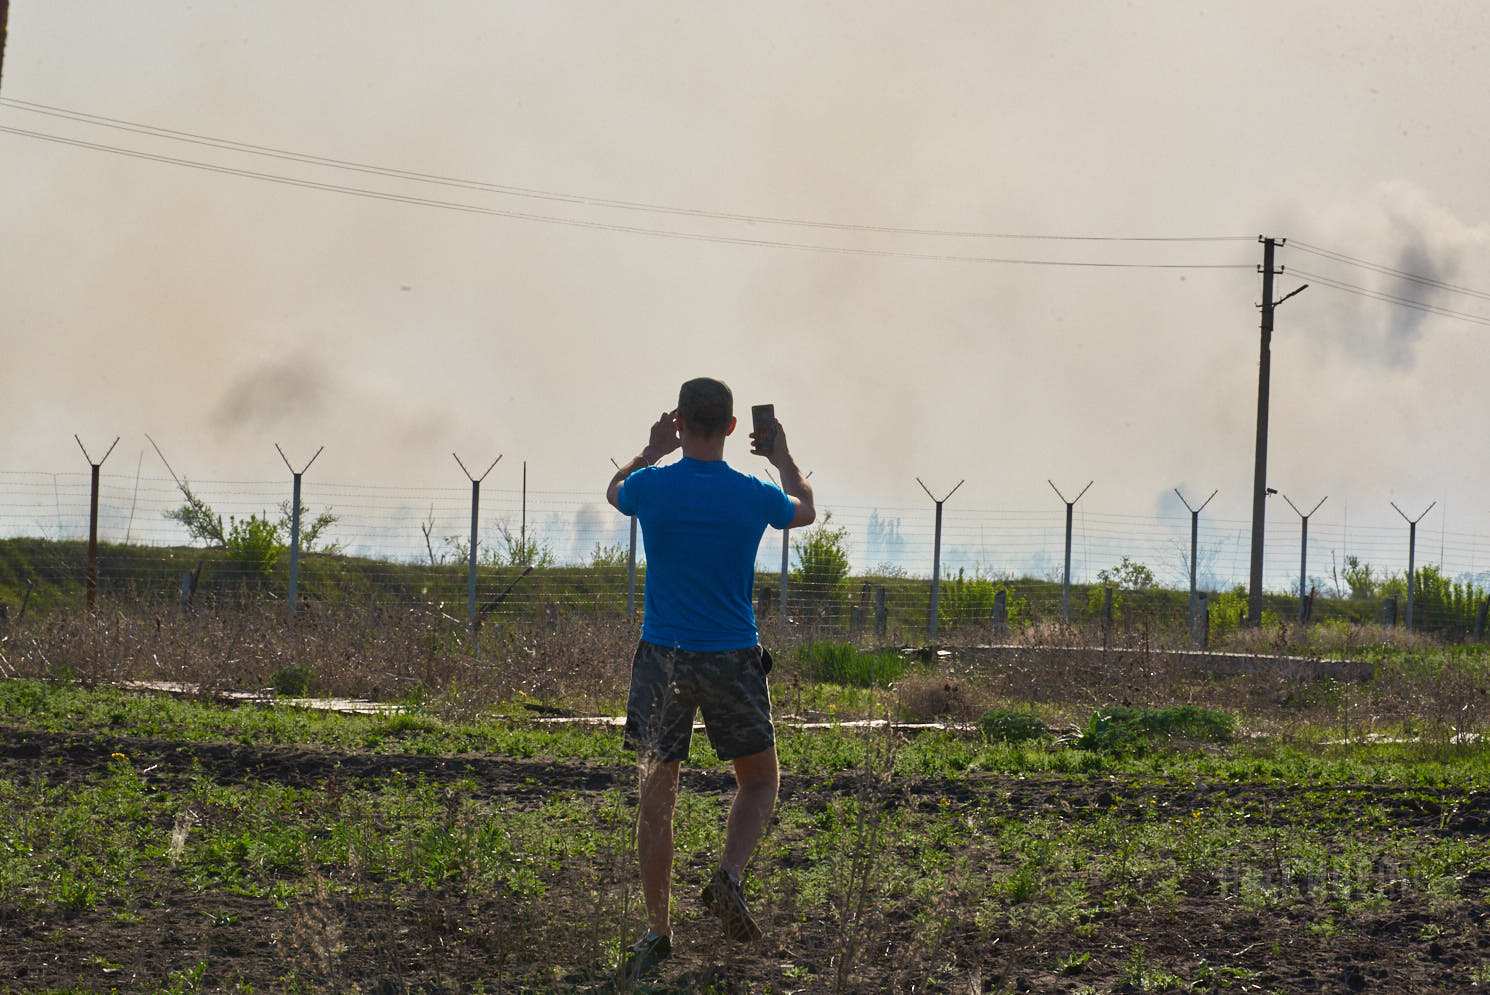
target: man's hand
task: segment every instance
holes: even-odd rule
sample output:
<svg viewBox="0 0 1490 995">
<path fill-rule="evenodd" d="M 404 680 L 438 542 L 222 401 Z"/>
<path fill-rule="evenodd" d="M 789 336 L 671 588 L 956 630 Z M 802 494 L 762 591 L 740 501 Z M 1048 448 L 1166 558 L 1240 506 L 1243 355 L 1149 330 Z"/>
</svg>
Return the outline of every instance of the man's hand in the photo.
<svg viewBox="0 0 1490 995">
<path fill-rule="evenodd" d="M 768 451 L 760 448 L 760 440 L 757 433 L 752 431 L 749 437 L 751 441 L 753 454 L 764 456 L 774 466 L 780 469 L 787 463 L 791 463 L 791 458 L 783 428 L 778 420 L 773 419 L 772 430 L 772 448 Z"/>
<path fill-rule="evenodd" d="M 621 485 L 630 474 L 639 468 L 651 466 L 681 446 L 676 424 L 676 412 L 663 412 L 657 422 L 651 426 L 648 443 L 640 454 L 623 466 L 619 467 L 609 483 L 606 492 L 606 500 L 614 507 L 617 503 L 617 493 Z"/>
<path fill-rule="evenodd" d="M 780 472 L 782 488 L 791 499 L 795 508 L 795 514 L 788 528 L 796 528 L 811 524 L 815 519 L 815 505 L 813 491 L 797 466 L 789 450 L 785 434 L 779 420 L 773 420 L 772 443 L 769 452 L 760 448 L 760 440 L 755 432 L 751 432 L 752 453 L 766 457 Z"/>
<path fill-rule="evenodd" d="M 663 413 L 650 429 L 649 440 L 643 451 L 643 455 L 650 458 L 654 463 L 678 448 L 681 444 L 676 425 L 676 411 Z"/>
</svg>

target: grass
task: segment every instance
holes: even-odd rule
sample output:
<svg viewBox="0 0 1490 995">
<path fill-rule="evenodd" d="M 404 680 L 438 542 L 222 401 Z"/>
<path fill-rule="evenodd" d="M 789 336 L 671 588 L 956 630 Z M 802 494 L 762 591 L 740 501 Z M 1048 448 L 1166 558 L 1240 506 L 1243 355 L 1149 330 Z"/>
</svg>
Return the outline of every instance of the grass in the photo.
<svg viewBox="0 0 1490 995">
<path fill-rule="evenodd" d="M 911 662 L 899 652 L 891 650 L 864 650 L 850 643 L 818 641 L 804 644 L 797 650 L 796 663 L 805 677 L 814 682 L 861 688 L 886 687 L 905 674 L 911 667 Z"/>
<path fill-rule="evenodd" d="M 1490 858 L 1476 836 L 1444 831 L 1433 818 L 1402 821 L 1430 804 L 1446 818 L 1490 785 L 1490 751 L 1477 746 L 1443 757 L 1416 743 L 1340 746 L 1232 739 L 1232 716 L 1181 707 L 1099 710 L 1101 736 L 1144 738 L 1143 751 L 1012 735 L 1044 724 L 1018 708 L 984 716 L 1003 737 L 934 732 L 909 738 L 837 731 L 781 734 L 780 747 L 790 789 L 755 862 L 749 892 L 788 959 L 715 950 L 687 894 L 718 860 L 727 793 L 686 782 L 676 824 L 680 936 L 701 937 L 680 953 L 678 972 L 725 958 L 748 988 L 968 988 L 968 971 L 1015 963 L 1103 991 L 1286 989 L 1276 971 L 1301 943 L 1337 950 L 1398 917 L 1412 924 L 1412 944 L 1393 943 L 1390 970 L 1414 960 L 1425 936 L 1471 953 L 1473 912 L 1487 897 L 1467 884 L 1490 876 Z M 389 718 L 324 714 L 277 705 L 236 706 L 35 681 L 0 681 L 0 727 L 102 736 L 433 756 L 469 753 L 602 765 L 621 774 L 611 786 L 584 791 L 547 784 L 391 774 L 287 784 L 266 776 L 215 776 L 128 752 L 98 765 L 13 764 L 0 775 L 0 914 L 91 937 L 88 953 L 113 970 L 145 970 L 112 931 L 161 922 L 163 895 L 200 906 L 203 935 L 234 938 L 269 929 L 283 980 L 238 977 L 247 962 L 230 953 L 242 939 L 202 940 L 134 986 L 189 991 L 255 983 L 259 989 L 341 990 L 374 986 L 369 965 L 450 977 L 446 987 L 566 989 L 594 984 L 637 908 L 629 888 L 632 807 L 628 762 L 615 731 L 515 724 L 509 716 L 453 722 L 418 710 Z M 397 946 L 407 935 L 440 937 L 434 960 Z M 672 974 L 675 990 L 708 988 L 714 975 Z M 1470 983 L 1473 961 L 1461 960 L 1452 985 Z M 692 760 L 711 770 L 720 766 L 700 744 Z"/>
</svg>

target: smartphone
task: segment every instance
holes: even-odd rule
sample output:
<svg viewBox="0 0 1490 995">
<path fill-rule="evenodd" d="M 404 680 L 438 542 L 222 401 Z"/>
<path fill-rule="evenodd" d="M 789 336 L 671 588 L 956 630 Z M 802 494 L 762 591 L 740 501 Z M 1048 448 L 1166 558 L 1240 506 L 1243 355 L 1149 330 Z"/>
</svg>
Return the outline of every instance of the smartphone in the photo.
<svg viewBox="0 0 1490 995">
<path fill-rule="evenodd" d="M 752 405 L 751 411 L 753 426 L 753 430 L 756 436 L 753 451 L 757 454 L 765 454 L 774 450 L 775 417 L 773 404 Z"/>
</svg>

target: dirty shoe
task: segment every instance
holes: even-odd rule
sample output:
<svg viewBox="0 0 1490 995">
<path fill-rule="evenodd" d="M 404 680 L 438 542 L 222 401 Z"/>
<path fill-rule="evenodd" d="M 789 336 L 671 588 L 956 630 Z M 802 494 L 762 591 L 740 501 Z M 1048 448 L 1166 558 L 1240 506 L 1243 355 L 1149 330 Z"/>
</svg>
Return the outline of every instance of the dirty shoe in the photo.
<svg viewBox="0 0 1490 995">
<path fill-rule="evenodd" d="M 756 942 L 761 938 L 762 932 L 749 912 L 740 882 L 736 881 L 721 867 L 715 873 L 702 893 L 702 902 L 706 909 L 720 918 L 726 937 L 737 942 Z"/>
</svg>

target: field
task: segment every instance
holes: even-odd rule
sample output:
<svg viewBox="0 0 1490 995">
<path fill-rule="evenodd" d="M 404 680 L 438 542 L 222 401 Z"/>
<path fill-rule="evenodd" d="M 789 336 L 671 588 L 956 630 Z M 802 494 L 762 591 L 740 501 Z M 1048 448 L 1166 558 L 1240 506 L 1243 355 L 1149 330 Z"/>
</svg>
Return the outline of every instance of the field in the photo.
<svg viewBox="0 0 1490 995">
<path fill-rule="evenodd" d="M 675 902 L 676 954 L 646 991 L 1461 992 L 1490 987 L 1490 756 L 1475 734 L 1485 728 L 1487 676 L 1479 655 L 1400 652 L 1363 684 L 1181 674 L 1139 654 L 1039 673 L 962 667 L 956 654 L 865 669 L 870 654 L 831 647 L 789 656 L 774 686 L 785 782 L 777 816 L 747 882 L 768 938 L 756 949 L 730 947 L 696 898 L 717 857 L 731 779 L 698 735 L 679 803 Z M 129 675 L 89 670 L 104 646 L 51 633 L 53 657 L 70 646 L 82 670 L 41 672 L 0 682 L 0 986 L 19 991 L 611 991 L 618 952 L 642 922 L 631 860 L 634 774 L 615 730 L 539 721 L 559 710 L 616 711 L 625 658 L 556 676 L 538 664 L 477 694 L 470 674 L 446 674 L 394 714 L 363 716 L 123 691 L 97 682 Z M 793 720 L 871 717 L 950 720 L 951 729 L 792 728 Z"/>
</svg>

